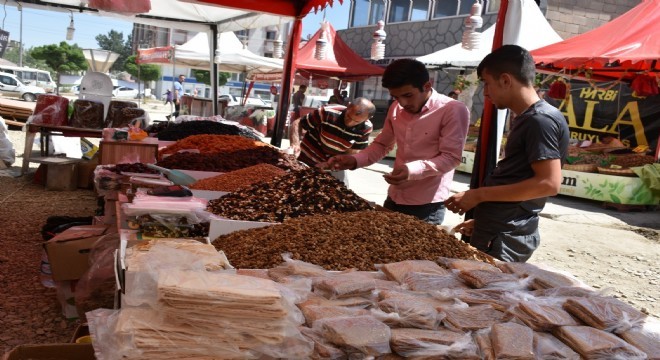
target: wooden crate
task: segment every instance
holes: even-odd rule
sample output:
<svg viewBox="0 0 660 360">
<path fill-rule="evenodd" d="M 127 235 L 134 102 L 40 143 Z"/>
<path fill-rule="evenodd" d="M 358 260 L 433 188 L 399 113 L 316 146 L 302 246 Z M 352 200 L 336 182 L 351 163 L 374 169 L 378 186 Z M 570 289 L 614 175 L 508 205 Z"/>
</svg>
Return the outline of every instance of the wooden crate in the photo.
<svg viewBox="0 0 660 360">
<path fill-rule="evenodd" d="M 142 163 L 154 163 L 157 161 L 158 145 L 157 143 L 151 143 L 136 141 L 106 141 L 104 140 L 100 142 L 99 153 L 99 164 L 103 165 L 110 164 L 114 164 L 126 162 L 125 159 L 135 159 L 128 162 L 133 162 L 138 161 Z"/>
</svg>

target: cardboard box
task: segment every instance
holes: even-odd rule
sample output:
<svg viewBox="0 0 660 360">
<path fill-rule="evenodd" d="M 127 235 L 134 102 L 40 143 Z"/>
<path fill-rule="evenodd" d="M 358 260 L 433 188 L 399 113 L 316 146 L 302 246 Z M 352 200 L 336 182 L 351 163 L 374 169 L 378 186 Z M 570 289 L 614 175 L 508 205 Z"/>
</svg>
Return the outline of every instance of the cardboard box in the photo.
<svg viewBox="0 0 660 360">
<path fill-rule="evenodd" d="M 91 189 L 94 184 L 94 171 L 99 163 L 98 157 L 94 157 L 90 160 L 86 160 L 82 161 L 78 164 L 78 173 L 77 184 L 78 188 Z"/>
<path fill-rule="evenodd" d="M 91 344 L 51 344 L 29 345 L 21 345 L 14 348 L 4 356 L 4 360 L 84 360 L 95 360 L 93 345 Z"/>
<path fill-rule="evenodd" d="M 90 251 L 93 245 L 99 238 L 108 233 L 111 226 L 104 224 L 96 225 L 74 226 L 55 236 L 44 244 L 50 263 L 53 279 L 57 281 L 75 280 L 79 279 L 86 272 L 89 267 L 88 259 Z"/>
<path fill-rule="evenodd" d="M 75 303 L 75 290 L 77 283 L 77 279 L 72 281 L 56 281 L 56 290 L 57 298 L 60 304 L 62 309 L 62 313 L 65 318 L 71 320 L 81 317 L 81 314 L 78 313 Z"/>
</svg>

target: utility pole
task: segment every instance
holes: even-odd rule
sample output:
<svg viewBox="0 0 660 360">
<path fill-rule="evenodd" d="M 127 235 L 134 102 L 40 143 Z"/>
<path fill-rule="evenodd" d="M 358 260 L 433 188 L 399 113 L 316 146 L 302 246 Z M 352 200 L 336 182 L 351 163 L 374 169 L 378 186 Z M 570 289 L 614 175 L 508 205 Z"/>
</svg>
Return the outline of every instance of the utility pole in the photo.
<svg viewBox="0 0 660 360">
<path fill-rule="evenodd" d="M 23 66 L 23 52 L 22 31 L 22 17 L 23 19 L 22 12 L 22 5 L 19 1 L 17 4 L 18 5 L 18 9 L 20 13 L 19 35 L 19 59 L 18 66 L 21 67 Z"/>
</svg>

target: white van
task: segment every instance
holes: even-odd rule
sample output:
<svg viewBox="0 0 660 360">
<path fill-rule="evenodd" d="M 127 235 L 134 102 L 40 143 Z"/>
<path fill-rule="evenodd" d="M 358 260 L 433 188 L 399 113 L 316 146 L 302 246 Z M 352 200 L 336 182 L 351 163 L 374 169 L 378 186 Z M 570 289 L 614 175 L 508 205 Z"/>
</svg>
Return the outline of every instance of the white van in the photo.
<svg viewBox="0 0 660 360">
<path fill-rule="evenodd" d="M 51 76 L 50 72 L 45 70 L 36 69 L 28 67 L 22 67 L 6 65 L 0 65 L 0 72 L 3 72 L 16 75 L 23 84 L 41 87 L 48 93 L 54 92 L 56 85 Z"/>
<path fill-rule="evenodd" d="M 0 93 L 2 96 L 19 98 L 28 101 L 36 101 L 37 95 L 47 93 L 44 89 L 40 87 L 23 84 L 17 77 L 18 76 L 8 73 L 0 72 Z"/>
</svg>

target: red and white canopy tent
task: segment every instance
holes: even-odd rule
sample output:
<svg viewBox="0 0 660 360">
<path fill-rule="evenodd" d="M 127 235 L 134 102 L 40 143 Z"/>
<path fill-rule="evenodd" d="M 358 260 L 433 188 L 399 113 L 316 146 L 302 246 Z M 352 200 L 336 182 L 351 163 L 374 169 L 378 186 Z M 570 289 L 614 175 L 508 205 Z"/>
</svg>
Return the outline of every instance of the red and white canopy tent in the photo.
<svg viewBox="0 0 660 360">
<path fill-rule="evenodd" d="M 624 14 L 605 24 L 588 32 L 554 44 L 535 50 L 531 52 L 537 65 L 537 69 L 542 72 L 554 74 L 563 73 L 572 77 L 592 78 L 598 80 L 633 80 L 638 74 L 649 74 L 656 76 L 660 74 L 660 23 L 660 0 L 644 0 L 638 5 Z"/>
</svg>

